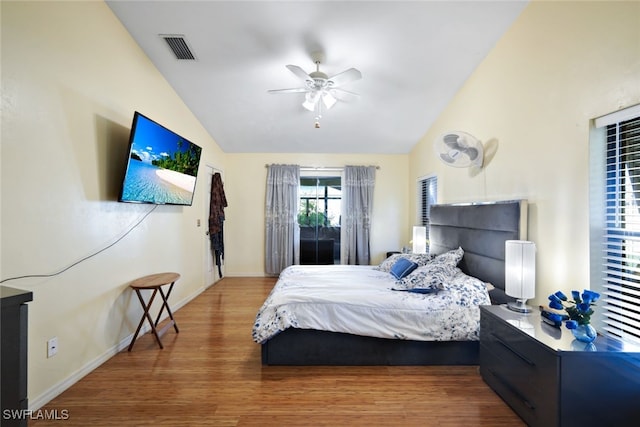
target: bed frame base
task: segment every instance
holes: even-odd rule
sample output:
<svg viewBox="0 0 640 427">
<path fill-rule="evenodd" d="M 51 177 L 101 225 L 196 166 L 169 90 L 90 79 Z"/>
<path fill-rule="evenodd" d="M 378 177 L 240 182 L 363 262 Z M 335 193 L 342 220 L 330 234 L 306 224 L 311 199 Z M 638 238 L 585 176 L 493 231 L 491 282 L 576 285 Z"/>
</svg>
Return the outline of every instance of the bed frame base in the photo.
<svg viewBox="0 0 640 427">
<path fill-rule="evenodd" d="M 290 328 L 277 335 L 262 345 L 262 365 L 290 365 L 294 366 L 319 365 L 344 366 L 405 365 L 478 365 L 479 341 L 429 342 L 388 339 L 359 336 L 341 333 Z"/>
<path fill-rule="evenodd" d="M 432 342 L 408 341 L 367 337 L 331 332 L 288 328 L 262 345 L 262 363 L 272 365 L 477 365 L 479 358 L 479 341 Z M 430 212 L 430 253 L 437 255 L 460 246 L 464 249 L 465 255 L 459 266 L 466 273 L 494 285 L 495 289 L 489 293 L 493 304 L 502 304 L 514 300 L 504 292 L 504 276 L 505 240 L 526 239 L 527 213 L 527 203 L 525 199 L 498 202 L 456 205 L 432 205 Z"/>
</svg>

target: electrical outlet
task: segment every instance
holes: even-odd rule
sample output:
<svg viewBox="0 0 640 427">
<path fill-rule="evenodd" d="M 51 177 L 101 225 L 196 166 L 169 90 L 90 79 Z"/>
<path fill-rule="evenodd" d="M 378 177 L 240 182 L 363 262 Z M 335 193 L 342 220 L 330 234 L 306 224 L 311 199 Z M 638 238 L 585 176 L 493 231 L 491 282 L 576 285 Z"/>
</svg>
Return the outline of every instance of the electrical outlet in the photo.
<svg viewBox="0 0 640 427">
<path fill-rule="evenodd" d="M 56 355 L 58 351 L 58 339 L 57 337 L 53 337 L 47 341 L 47 359 Z"/>
</svg>

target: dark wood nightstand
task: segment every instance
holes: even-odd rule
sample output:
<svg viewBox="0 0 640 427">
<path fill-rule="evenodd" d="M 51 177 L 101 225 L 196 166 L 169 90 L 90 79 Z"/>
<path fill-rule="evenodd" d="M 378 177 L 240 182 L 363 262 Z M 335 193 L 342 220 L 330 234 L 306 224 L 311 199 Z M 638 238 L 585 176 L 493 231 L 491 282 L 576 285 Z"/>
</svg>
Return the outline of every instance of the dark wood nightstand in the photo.
<svg viewBox="0 0 640 427">
<path fill-rule="evenodd" d="M 28 387 L 27 376 L 28 354 L 27 350 L 28 342 L 28 302 L 33 300 L 33 292 L 0 286 L 0 332 L 1 340 L 0 349 L 1 381 L 0 386 L 1 390 L 0 399 L 1 406 L 0 425 L 5 426 L 28 426 Z"/>
<path fill-rule="evenodd" d="M 542 322 L 539 312 L 525 315 L 508 310 L 505 306 L 481 306 L 480 354 L 480 372 L 485 382 L 530 426 L 640 426 L 640 346 L 601 336 L 590 345 L 576 341 L 564 325 L 560 330 Z"/>
</svg>

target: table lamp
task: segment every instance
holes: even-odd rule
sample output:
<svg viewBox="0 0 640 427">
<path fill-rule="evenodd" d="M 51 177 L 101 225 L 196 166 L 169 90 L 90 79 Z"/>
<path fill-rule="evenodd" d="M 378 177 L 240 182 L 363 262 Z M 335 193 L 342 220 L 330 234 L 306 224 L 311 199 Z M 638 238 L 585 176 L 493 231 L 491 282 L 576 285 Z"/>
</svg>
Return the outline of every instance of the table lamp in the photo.
<svg viewBox="0 0 640 427">
<path fill-rule="evenodd" d="M 508 302 L 507 307 L 512 310 L 521 313 L 530 313 L 532 308 L 526 304 L 527 299 L 535 298 L 535 257 L 536 247 L 533 242 L 520 240 L 507 240 L 505 243 L 505 291 L 507 295 L 516 299 L 516 301 Z"/>
<path fill-rule="evenodd" d="M 415 254 L 425 254 L 427 246 L 426 237 L 426 226 L 413 226 L 413 237 L 412 242 L 413 246 L 412 251 Z"/>
</svg>

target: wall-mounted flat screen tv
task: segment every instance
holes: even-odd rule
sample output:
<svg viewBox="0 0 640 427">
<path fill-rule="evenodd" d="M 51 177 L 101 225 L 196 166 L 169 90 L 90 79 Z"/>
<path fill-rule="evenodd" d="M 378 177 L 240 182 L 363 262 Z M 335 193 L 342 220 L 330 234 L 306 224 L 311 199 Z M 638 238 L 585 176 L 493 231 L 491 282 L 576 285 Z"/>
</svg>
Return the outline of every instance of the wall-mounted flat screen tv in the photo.
<svg viewBox="0 0 640 427">
<path fill-rule="evenodd" d="M 192 205 L 201 153 L 200 147 L 136 111 L 134 114 L 130 136 L 126 170 L 119 198 L 120 202 L 180 205 Z"/>
</svg>

